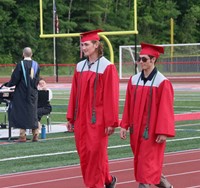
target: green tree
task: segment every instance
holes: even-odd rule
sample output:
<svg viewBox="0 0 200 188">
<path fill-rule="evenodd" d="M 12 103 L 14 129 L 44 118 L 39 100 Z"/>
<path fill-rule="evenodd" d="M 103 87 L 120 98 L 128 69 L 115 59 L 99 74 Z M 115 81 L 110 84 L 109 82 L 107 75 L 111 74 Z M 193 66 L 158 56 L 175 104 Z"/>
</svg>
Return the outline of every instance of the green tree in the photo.
<svg viewBox="0 0 200 188">
<path fill-rule="evenodd" d="M 176 0 L 137 0 L 138 12 L 138 28 L 139 34 L 137 35 L 107 36 L 111 42 L 113 46 L 115 54 L 115 61 L 118 61 L 118 49 L 119 45 L 133 45 L 136 36 L 138 45 L 142 41 L 158 44 L 163 44 L 170 43 L 170 18 L 174 18 L 175 28 L 175 43 L 183 43 L 200 42 L 200 36 L 199 24 L 200 20 L 200 7 L 199 9 L 200 0 L 188 0 L 184 1 Z M 40 26 L 39 1 L 26 0 L 26 2 L 22 0 L 0 0 L 0 35 L 1 39 L 0 46 L 0 63 L 14 63 L 21 60 L 22 50 L 26 45 L 32 47 L 34 54 L 34 59 L 41 63 L 53 64 L 53 38 L 40 38 Z M 60 33 L 77 33 L 100 28 L 106 31 L 118 31 L 133 30 L 133 21 L 134 17 L 133 0 L 55 0 L 57 13 L 59 18 L 59 27 Z M 77 63 L 80 59 L 80 41 L 78 37 L 72 38 L 56 38 L 57 60 L 58 64 L 67 63 Z M 53 0 L 43 0 L 43 22 L 44 34 L 53 34 Z M 108 48 L 105 44 L 105 54 L 108 58 Z"/>
<path fill-rule="evenodd" d="M 183 42 L 184 43 L 196 43 L 200 41 L 200 34 L 199 30 L 200 22 L 200 7 L 196 5 L 193 5 L 187 12 L 183 17 L 182 23 L 181 23 L 179 32 L 179 41 Z"/>
<path fill-rule="evenodd" d="M 180 13 L 177 9 L 176 4 L 170 0 L 166 1 L 156 0 L 151 2 L 150 5 L 143 0 L 141 0 L 138 9 L 139 9 L 138 18 L 138 29 L 140 34 L 139 35 L 139 41 L 144 41 L 151 43 L 160 44 L 164 43 L 165 44 L 170 42 L 170 18 L 173 18 L 175 21 Z"/>
</svg>

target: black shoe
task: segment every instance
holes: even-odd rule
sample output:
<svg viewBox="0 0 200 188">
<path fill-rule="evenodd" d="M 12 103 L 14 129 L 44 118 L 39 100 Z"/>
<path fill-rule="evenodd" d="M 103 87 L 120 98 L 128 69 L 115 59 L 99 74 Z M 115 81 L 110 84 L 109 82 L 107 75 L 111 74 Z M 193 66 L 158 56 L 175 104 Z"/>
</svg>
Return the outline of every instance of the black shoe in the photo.
<svg viewBox="0 0 200 188">
<path fill-rule="evenodd" d="M 117 182 L 117 178 L 114 176 L 112 176 L 112 182 L 108 185 L 106 185 L 106 188 L 115 188 Z"/>
</svg>

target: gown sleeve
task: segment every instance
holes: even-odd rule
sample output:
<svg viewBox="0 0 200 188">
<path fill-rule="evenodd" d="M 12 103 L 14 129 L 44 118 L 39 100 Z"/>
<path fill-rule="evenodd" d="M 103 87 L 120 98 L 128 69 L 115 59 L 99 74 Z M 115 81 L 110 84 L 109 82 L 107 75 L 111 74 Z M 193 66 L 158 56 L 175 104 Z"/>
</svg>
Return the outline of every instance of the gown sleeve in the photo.
<svg viewBox="0 0 200 188">
<path fill-rule="evenodd" d="M 67 111 L 66 118 L 69 122 L 73 124 L 74 122 L 74 115 L 76 102 L 77 90 L 77 74 L 78 74 L 76 70 L 75 68 L 75 70 L 72 82 L 72 86 L 71 90 L 70 97 L 68 105 L 68 107 Z"/>
<path fill-rule="evenodd" d="M 123 113 L 122 120 L 120 124 L 120 127 L 125 128 L 127 130 L 129 128 L 130 124 L 129 118 L 130 116 L 130 110 L 131 94 L 131 78 L 130 78 L 127 86 L 126 95 L 124 107 Z"/>
<path fill-rule="evenodd" d="M 10 87 L 18 85 L 19 81 L 20 83 L 21 75 L 22 75 L 21 72 L 22 68 L 21 70 L 21 63 L 18 63 L 15 68 L 11 76 L 11 77 L 10 81 L 5 85 L 8 87 Z"/>
<path fill-rule="evenodd" d="M 104 84 L 103 109 L 103 114 L 105 122 L 105 126 L 107 127 L 111 126 L 114 127 L 118 127 L 118 120 L 119 122 L 118 115 L 118 111 L 119 105 L 118 107 L 119 101 L 119 79 L 116 67 L 112 64 L 108 66 L 104 74 Z"/>
<path fill-rule="evenodd" d="M 161 134 L 171 137 L 175 136 L 175 127 L 173 103 L 174 103 L 174 92 L 172 86 L 172 84 L 168 81 L 170 80 L 164 80 L 159 87 L 159 94 L 160 100 L 158 108 L 158 113 L 156 127 L 156 134 Z"/>
</svg>

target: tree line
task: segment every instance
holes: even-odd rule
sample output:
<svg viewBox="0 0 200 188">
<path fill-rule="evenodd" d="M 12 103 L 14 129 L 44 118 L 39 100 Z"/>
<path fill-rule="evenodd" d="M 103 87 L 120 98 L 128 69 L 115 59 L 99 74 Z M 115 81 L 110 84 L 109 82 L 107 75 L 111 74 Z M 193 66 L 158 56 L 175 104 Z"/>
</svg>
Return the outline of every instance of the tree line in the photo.
<svg viewBox="0 0 200 188">
<path fill-rule="evenodd" d="M 139 35 L 133 35 L 107 36 L 112 43 L 115 55 L 115 62 L 118 62 L 118 49 L 120 45 L 129 45 L 140 44 L 141 41 L 157 44 L 170 44 L 170 18 L 174 19 L 174 43 L 195 43 L 200 42 L 200 32 L 199 28 L 200 22 L 200 0 L 137 0 L 138 29 Z M 33 49 L 34 55 L 34 59 L 43 64 L 49 64 L 53 63 L 53 38 L 40 38 L 40 23 L 39 0 L 0 0 L 0 64 L 8 64 L 15 63 L 21 60 L 23 47 L 29 46 Z M 59 33 L 78 33 L 96 29 L 102 29 L 105 31 L 118 31 L 133 30 L 134 8 L 134 0 L 55 0 L 56 10 L 59 21 Z M 59 64 L 76 63 L 80 60 L 80 40 L 78 36 L 71 38 L 56 38 L 56 43 L 57 61 Z M 43 0 L 43 6 L 44 34 L 53 34 L 53 0 Z M 105 56 L 109 53 L 105 43 Z"/>
</svg>

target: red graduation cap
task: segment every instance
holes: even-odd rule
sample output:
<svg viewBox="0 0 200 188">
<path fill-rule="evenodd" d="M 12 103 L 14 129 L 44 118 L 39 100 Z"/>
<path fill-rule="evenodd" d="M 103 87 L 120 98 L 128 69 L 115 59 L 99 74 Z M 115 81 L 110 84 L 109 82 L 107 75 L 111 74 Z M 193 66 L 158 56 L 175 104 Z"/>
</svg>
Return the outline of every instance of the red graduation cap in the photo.
<svg viewBox="0 0 200 188">
<path fill-rule="evenodd" d="M 100 38 L 100 36 L 99 38 L 98 32 L 102 32 L 102 30 L 100 29 L 96 30 L 94 30 L 86 32 L 80 34 L 81 36 L 81 42 L 89 41 L 94 40 L 98 40 L 99 42 Z"/>
<path fill-rule="evenodd" d="M 164 54 L 164 48 L 162 46 L 158 46 L 146 43 L 141 43 L 141 48 L 140 55 L 148 55 L 153 56 L 157 58 L 160 56 L 160 53 Z"/>
</svg>

